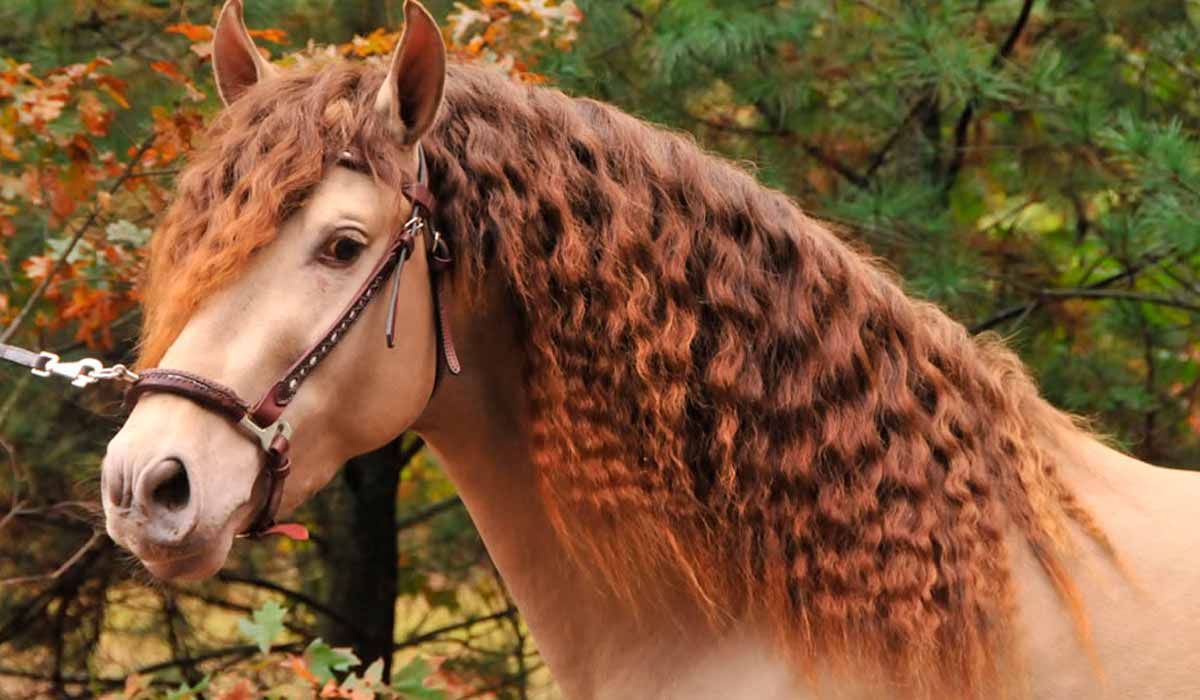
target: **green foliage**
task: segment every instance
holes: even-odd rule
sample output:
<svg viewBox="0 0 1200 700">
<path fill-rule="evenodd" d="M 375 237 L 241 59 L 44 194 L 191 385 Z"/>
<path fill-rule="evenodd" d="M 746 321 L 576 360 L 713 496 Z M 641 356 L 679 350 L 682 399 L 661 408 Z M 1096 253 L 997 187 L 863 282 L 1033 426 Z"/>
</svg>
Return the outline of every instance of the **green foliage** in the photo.
<svg viewBox="0 0 1200 700">
<path fill-rule="evenodd" d="M 334 671 L 344 672 L 359 664 L 360 660 L 355 656 L 351 650 L 344 648 L 331 648 L 318 637 L 305 648 L 304 656 L 309 668 L 315 676 L 323 682 L 327 682 L 335 678 Z"/>
<path fill-rule="evenodd" d="M 425 685 L 426 681 L 433 672 L 432 668 L 424 659 L 416 658 L 396 673 L 391 687 L 408 700 L 444 700 L 446 694 L 442 691 L 429 688 Z"/>
<path fill-rule="evenodd" d="M 240 633 L 256 644 L 261 652 L 265 653 L 269 651 L 273 642 L 284 630 L 283 620 L 288 611 L 275 601 L 269 601 L 253 612 L 252 620 L 241 619 L 238 623 Z M 314 640 L 313 644 L 317 645 L 320 640 Z"/>
<path fill-rule="evenodd" d="M 190 700 L 203 697 L 202 693 L 207 690 L 211 683 L 211 676 L 205 675 L 200 681 L 191 686 L 185 682 L 177 689 L 168 693 L 164 696 L 164 700 Z"/>
</svg>

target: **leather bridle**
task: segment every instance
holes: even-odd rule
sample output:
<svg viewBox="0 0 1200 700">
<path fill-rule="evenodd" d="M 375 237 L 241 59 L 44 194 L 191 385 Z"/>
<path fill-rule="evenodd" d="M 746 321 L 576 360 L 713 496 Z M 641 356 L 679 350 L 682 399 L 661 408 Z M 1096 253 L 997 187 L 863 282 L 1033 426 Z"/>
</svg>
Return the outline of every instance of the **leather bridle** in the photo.
<svg viewBox="0 0 1200 700">
<path fill-rule="evenodd" d="M 412 216 L 392 237 L 385 252 L 343 312 L 318 341 L 311 345 L 257 403 L 251 405 L 230 388 L 207 378 L 181 370 L 158 368 L 142 370 L 128 392 L 125 400 L 131 405 L 146 393 L 167 393 L 185 398 L 228 419 L 260 447 L 265 456 L 261 470 L 266 482 L 268 496 L 242 537 L 259 537 L 270 534 L 283 534 L 295 537 L 307 535 L 302 528 L 292 525 L 277 525 L 275 520 L 290 467 L 291 425 L 281 416 L 303 383 L 345 336 L 392 274 L 385 334 L 388 347 L 394 346 L 400 275 L 404 264 L 411 256 L 418 236 L 424 234 L 427 244 L 435 319 L 441 358 L 450 374 L 459 374 L 461 368 L 454 346 L 437 275 L 452 263 L 448 244 L 431 224 L 435 200 L 429 188 L 424 154 L 419 144 L 417 180 L 404 183 L 401 190 L 412 203 Z M 363 171 L 363 160 L 349 150 L 338 157 L 338 163 Z"/>
</svg>

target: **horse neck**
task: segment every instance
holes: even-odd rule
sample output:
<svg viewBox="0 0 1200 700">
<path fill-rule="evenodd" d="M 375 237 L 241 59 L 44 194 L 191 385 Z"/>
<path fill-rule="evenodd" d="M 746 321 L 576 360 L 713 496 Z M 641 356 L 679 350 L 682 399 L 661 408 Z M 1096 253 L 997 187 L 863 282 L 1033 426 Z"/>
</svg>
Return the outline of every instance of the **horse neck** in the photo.
<svg viewBox="0 0 1200 700">
<path fill-rule="evenodd" d="M 455 299 L 450 316 L 464 372 L 456 377 L 444 376 L 435 396 L 414 429 L 427 441 L 455 485 L 489 553 L 553 675 L 568 697 L 593 697 L 603 692 L 605 669 L 639 666 L 651 670 L 650 663 L 679 664 L 681 655 L 679 640 L 708 635 L 702 619 L 676 592 L 669 576 L 662 579 L 663 591 L 639 591 L 659 603 L 651 609 L 636 610 L 612 595 L 594 573 L 583 570 L 567 555 L 541 499 L 532 460 L 519 323 L 504 291 L 493 284 L 481 304 Z M 665 627 L 673 627 L 675 634 L 663 634 Z"/>
</svg>

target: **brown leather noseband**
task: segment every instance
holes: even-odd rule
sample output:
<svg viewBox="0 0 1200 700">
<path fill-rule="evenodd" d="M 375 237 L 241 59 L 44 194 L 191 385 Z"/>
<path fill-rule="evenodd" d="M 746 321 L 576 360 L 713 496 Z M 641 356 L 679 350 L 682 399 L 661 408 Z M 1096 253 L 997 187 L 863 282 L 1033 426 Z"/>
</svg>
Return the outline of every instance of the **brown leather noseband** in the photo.
<svg viewBox="0 0 1200 700">
<path fill-rule="evenodd" d="M 227 418 L 258 444 L 265 456 L 262 472 L 266 480 L 267 498 L 243 536 L 254 537 L 277 533 L 297 537 L 306 536 L 302 527 L 276 524 L 275 519 L 290 468 L 291 425 L 280 417 L 302 384 L 345 336 L 393 272 L 385 334 L 388 347 L 394 346 L 400 275 L 404 264 L 411 256 L 418 236 L 424 232 L 428 247 L 435 316 L 441 358 L 450 374 L 458 374 L 461 369 L 455 350 L 438 281 L 438 273 L 452 262 L 447 243 L 431 225 L 434 198 L 427 184 L 427 170 L 423 151 L 418 144 L 418 170 L 416 182 L 404 183 L 402 190 L 412 203 L 412 216 L 390 240 L 386 250 L 344 311 L 315 344 L 310 346 L 257 403 L 251 406 L 233 390 L 219 383 L 186 371 L 158 368 L 144 370 L 129 390 L 126 401 L 131 404 L 148 392 L 168 393 L 186 398 Z M 339 157 L 339 162 L 361 169 L 362 161 L 349 151 Z"/>
</svg>

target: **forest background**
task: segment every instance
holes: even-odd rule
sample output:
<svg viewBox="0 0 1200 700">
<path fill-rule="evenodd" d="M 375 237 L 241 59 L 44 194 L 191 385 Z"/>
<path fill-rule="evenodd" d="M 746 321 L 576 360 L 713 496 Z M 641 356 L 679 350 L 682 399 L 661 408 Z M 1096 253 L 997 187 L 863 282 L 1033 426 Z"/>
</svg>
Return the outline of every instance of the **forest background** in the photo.
<svg viewBox="0 0 1200 700">
<path fill-rule="evenodd" d="M 1000 331 L 1021 354 L 1053 403 L 1086 416 L 1137 457 L 1167 466 L 1200 466 L 1200 147 L 1200 3 L 1193 0 L 575 0 L 428 0 L 455 57 L 494 64 L 514 77 L 606 101 L 666 127 L 688 132 L 712 152 L 737 160 L 897 270 L 912 293 L 937 301 L 971 329 Z M 309 543 L 275 541 L 238 547 L 225 572 L 200 585 L 154 582 L 104 536 L 97 503 L 98 463 L 121 418 L 119 395 L 99 387 L 80 392 L 7 366 L 0 369 L 0 697 L 222 698 L 279 697 L 555 697 L 554 686 L 452 487 L 413 435 L 354 461 L 298 515 L 315 534 Z M 172 182 L 219 106 L 207 61 L 216 0 L 4 0 L 0 13 L 0 341 L 127 362 L 138 339 L 137 285 L 146 243 L 171 194 Z M 401 0 L 250 0 L 245 13 L 260 45 L 283 65 L 326 60 L 381 60 L 397 40 Z"/>
</svg>

